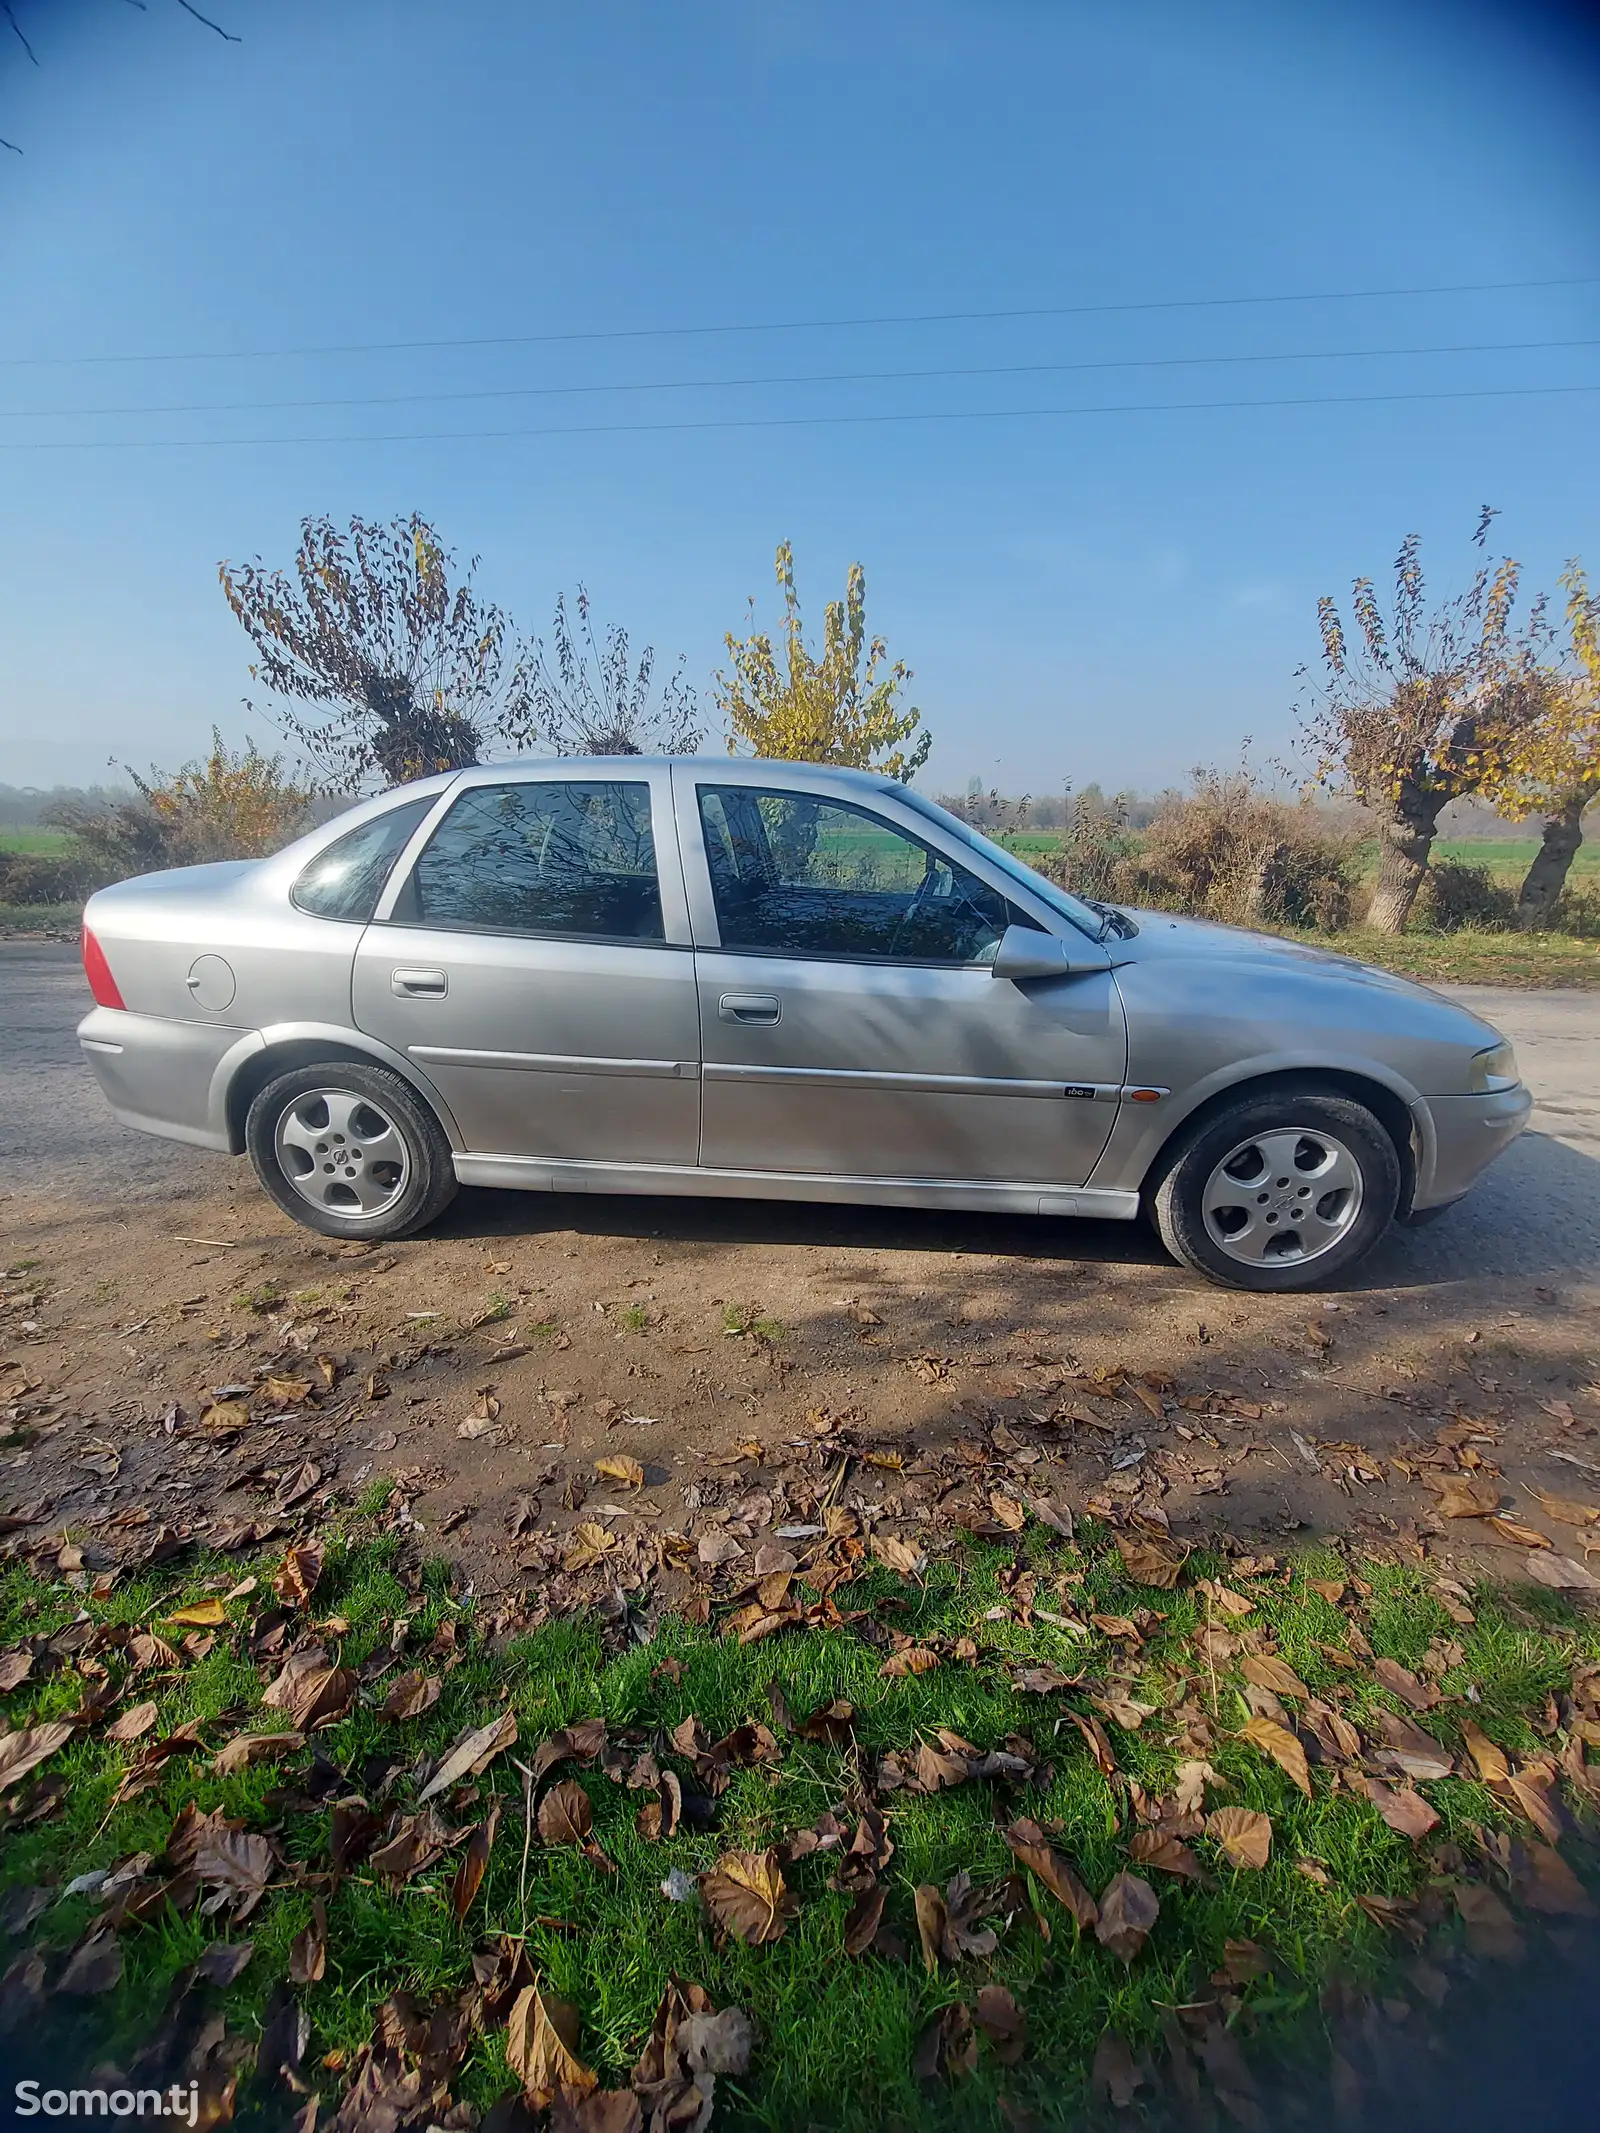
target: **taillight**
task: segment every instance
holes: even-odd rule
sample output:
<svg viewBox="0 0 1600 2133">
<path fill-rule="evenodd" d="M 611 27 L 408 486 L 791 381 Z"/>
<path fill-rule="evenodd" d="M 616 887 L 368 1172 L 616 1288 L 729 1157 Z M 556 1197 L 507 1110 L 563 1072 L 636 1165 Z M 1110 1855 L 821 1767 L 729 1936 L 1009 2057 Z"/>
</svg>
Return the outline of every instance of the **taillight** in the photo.
<svg viewBox="0 0 1600 2133">
<path fill-rule="evenodd" d="M 82 934 L 82 959 L 85 972 L 94 1001 L 99 1007 L 123 1010 L 125 1005 L 102 948 L 93 934 L 85 927 Z"/>
</svg>

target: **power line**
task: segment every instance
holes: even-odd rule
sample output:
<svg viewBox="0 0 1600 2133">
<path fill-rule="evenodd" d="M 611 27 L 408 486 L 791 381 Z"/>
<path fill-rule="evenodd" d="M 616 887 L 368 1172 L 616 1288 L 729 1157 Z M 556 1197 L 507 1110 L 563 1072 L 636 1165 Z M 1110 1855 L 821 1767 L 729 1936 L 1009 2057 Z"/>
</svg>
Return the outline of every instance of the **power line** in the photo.
<svg viewBox="0 0 1600 2133">
<path fill-rule="evenodd" d="M 1197 402 L 1152 402 L 913 413 L 709 419 L 660 423 L 536 426 L 482 430 L 229 438 L 26 441 L 0 444 L 0 452 L 107 451 L 156 451 L 235 447 L 367 445 L 443 441 L 493 441 L 532 437 L 569 437 L 1053 418 L 1142 413 L 1179 413 L 1226 410 L 1436 402 L 1570 395 L 1600 392 L 1597 384 L 1238 399 Z"/>
<path fill-rule="evenodd" d="M 772 375 L 744 377 L 497 388 L 385 395 L 75 408 L 0 409 L 0 419 L 45 419 L 347 408 L 472 402 L 537 397 L 591 396 L 596 394 L 688 391 L 842 383 L 922 381 L 964 378 L 1225 366 L 1304 361 L 1336 361 L 1600 347 L 1600 337 L 1529 341 L 1154 358 L 1125 358 L 1070 362 Z"/>
<path fill-rule="evenodd" d="M 0 357 L 0 368 L 87 366 L 176 362 L 225 362 L 452 349 L 627 341 L 631 340 L 1097 316 L 1517 291 L 1593 286 L 1600 275 L 1497 282 L 1323 291 L 1011 309 L 640 328 L 596 329 L 555 333 L 438 338 L 242 350 L 193 350 L 162 353 Z"/>
</svg>

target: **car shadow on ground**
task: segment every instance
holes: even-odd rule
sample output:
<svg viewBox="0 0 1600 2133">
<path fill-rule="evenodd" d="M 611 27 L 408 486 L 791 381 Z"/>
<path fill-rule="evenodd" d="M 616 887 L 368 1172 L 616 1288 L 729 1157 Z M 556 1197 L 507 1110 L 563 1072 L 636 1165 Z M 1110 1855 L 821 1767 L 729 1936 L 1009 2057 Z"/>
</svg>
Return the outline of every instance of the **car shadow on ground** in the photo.
<svg viewBox="0 0 1600 2133">
<path fill-rule="evenodd" d="M 570 1231 L 594 1237 L 659 1238 L 721 1246 L 782 1245 L 882 1252 L 913 1251 L 1172 1269 L 1150 1224 L 815 1202 L 667 1196 L 552 1194 L 466 1187 L 430 1233 L 443 1237 L 503 1237 Z M 1545 1135 L 1525 1134 L 1466 1199 L 1424 1228 L 1396 1229 L 1345 1286 L 1355 1289 L 1425 1286 L 1462 1278 L 1590 1273 L 1600 1261 L 1600 1163 Z"/>
</svg>

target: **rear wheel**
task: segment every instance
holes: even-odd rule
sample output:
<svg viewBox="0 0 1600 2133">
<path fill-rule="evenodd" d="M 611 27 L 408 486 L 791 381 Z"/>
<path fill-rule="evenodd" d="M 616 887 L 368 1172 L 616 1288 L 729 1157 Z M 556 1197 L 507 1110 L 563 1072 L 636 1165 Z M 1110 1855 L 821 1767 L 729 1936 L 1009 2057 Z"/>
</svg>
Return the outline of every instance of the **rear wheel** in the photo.
<svg viewBox="0 0 1600 2133">
<path fill-rule="evenodd" d="M 1242 1099 L 1201 1126 L 1182 1144 L 1155 1191 L 1153 1213 L 1162 1241 L 1175 1258 L 1219 1284 L 1269 1293 L 1323 1286 L 1348 1274 L 1384 1234 L 1395 1214 L 1401 1183 L 1399 1158 L 1384 1125 L 1363 1105 L 1342 1095 L 1269 1093 Z"/>
<path fill-rule="evenodd" d="M 384 1067 L 333 1059 L 291 1070 L 267 1083 L 252 1101 L 246 1120 L 245 1143 L 260 1183 L 284 1212 L 307 1226 L 331 1236 L 377 1239 L 410 1234 L 438 1217 L 457 1190 L 449 1143 L 432 1111 L 401 1076 Z"/>
</svg>

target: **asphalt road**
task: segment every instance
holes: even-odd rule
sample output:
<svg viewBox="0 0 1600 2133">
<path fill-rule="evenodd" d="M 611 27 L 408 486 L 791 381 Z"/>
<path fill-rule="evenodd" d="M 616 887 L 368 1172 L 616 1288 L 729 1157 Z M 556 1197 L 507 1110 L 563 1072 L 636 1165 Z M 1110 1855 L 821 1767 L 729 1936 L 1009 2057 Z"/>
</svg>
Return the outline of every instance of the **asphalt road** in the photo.
<svg viewBox="0 0 1600 2133">
<path fill-rule="evenodd" d="M 1600 992 L 1449 988 L 1513 1039 L 1536 1102 L 1532 1127 L 1487 1174 L 1466 1201 L 1428 1229 L 1396 1235 L 1370 1263 L 1370 1279 L 1401 1284 L 1500 1274 L 1589 1275 L 1600 1263 Z M 0 941 L 0 1192 L 49 1193 L 80 1204 L 151 1204 L 215 1190 L 231 1172 L 231 1160 L 130 1131 L 112 1119 L 78 1051 L 74 1026 L 89 1004 L 74 945 Z M 888 1244 L 907 1219 L 869 1210 L 806 1210 L 805 1226 Z M 754 1234 L 764 1218 L 747 1203 L 676 1203 L 698 1232 L 724 1224 L 729 1235 Z M 961 1227 L 969 1218 L 929 1217 L 941 1229 Z M 1021 1240 L 1037 1225 L 1005 1224 Z M 1099 1258 L 1116 1241 L 1108 1234 L 1096 1240 Z M 537 1226 L 547 1227 L 552 1210 L 546 1198 Z"/>
</svg>

